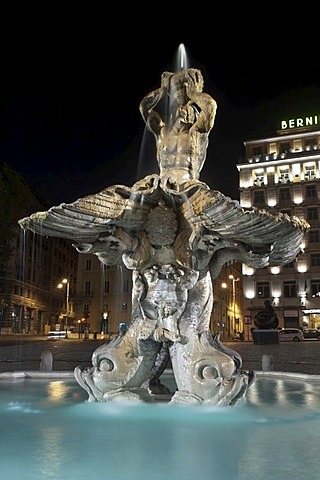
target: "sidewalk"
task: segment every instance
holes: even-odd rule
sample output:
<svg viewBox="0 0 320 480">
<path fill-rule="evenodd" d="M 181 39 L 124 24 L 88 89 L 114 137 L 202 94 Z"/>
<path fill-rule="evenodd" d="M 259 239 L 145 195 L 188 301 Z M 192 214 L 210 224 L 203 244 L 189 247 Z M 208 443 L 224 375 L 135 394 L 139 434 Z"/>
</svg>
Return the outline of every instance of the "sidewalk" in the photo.
<svg viewBox="0 0 320 480">
<path fill-rule="evenodd" d="M 43 336 L 0 336 L 0 372 L 25 370 L 39 370 L 41 355 L 44 351 L 51 351 L 53 356 L 53 369 L 57 371 L 73 371 L 76 366 L 88 367 L 92 366 L 91 358 L 94 351 L 106 341 L 102 340 L 80 340 L 76 338 L 49 340 Z M 320 341 L 314 340 L 308 340 L 303 342 L 284 342 L 279 344 L 257 345 L 250 342 L 222 342 L 225 346 L 238 352 L 242 359 L 244 370 L 262 370 L 264 356 L 270 356 L 269 360 L 274 371 L 293 372 L 320 375 Z"/>
</svg>

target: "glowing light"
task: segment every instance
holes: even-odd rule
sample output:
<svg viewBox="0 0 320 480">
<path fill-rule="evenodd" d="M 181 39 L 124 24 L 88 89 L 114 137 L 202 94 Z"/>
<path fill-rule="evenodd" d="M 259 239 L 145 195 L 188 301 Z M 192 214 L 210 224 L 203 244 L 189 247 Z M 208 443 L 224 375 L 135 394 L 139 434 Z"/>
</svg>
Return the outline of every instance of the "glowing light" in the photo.
<svg viewBox="0 0 320 480">
<path fill-rule="evenodd" d="M 241 181 L 240 183 L 240 187 L 243 188 L 248 188 L 252 186 L 252 182 L 248 181 Z"/>
<path fill-rule="evenodd" d="M 66 288 L 66 305 L 65 324 L 65 328 L 67 332 L 68 330 L 68 323 L 69 307 L 69 303 L 70 287 L 69 280 L 65 278 L 57 285 L 57 288 L 62 289 L 65 284 Z"/>
<path fill-rule="evenodd" d="M 273 266 L 275 267 L 271 267 L 270 270 L 272 274 L 279 274 L 280 272 L 280 267 L 278 266 Z"/>
<path fill-rule="evenodd" d="M 243 200 L 245 199 L 241 200 L 240 204 L 242 207 L 249 208 L 253 205 L 252 204 L 251 200 L 247 199 Z"/>
<path fill-rule="evenodd" d="M 281 292 L 279 288 L 275 287 L 271 290 L 273 291 L 271 292 L 273 297 L 276 298 L 278 298 L 278 300 L 281 296 Z"/>
<path fill-rule="evenodd" d="M 305 273 L 307 270 L 307 266 L 304 264 L 299 264 L 297 268 L 298 272 L 301 273 Z"/>
<path fill-rule="evenodd" d="M 255 295 L 254 289 L 251 287 L 248 288 L 244 290 L 246 291 L 244 293 L 246 298 L 249 299 L 253 299 Z"/>
<path fill-rule="evenodd" d="M 49 399 L 53 402 L 58 401 L 66 397 L 70 389 L 63 381 L 52 381 L 54 382 L 50 382 L 47 386 L 48 395 Z"/>
<path fill-rule="evenodd" d="M 301 292 L 300 295 L 300 303 L 302 306 L 306 306 L 306 292 Z"/>
<path fill-rule="evenodd" d="M 247 275 L 249 276 L 253 275 L 255 270 L 253 269 L 255 268 L 250 267 L 245 264 L 242 264 L 242 273 L 243 275 Z"/>
<path fill-rule="evenodd" d="M 292 167 L 292 173 L 295 175 L 300 175 L 301 170 L 299 162 L 298 164 L 293 164 Z"/>
</svg>

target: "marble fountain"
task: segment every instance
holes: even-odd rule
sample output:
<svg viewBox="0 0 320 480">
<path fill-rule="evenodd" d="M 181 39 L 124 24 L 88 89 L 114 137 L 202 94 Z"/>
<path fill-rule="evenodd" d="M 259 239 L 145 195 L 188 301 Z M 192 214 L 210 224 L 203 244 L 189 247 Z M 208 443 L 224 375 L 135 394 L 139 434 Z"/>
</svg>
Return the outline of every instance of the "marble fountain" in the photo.
<svg viewBox="0 0 320 480">
<path fill-rule="evenodd" d="M 269 375 L 243 369 L 241 355 L 223 344 L 218 335 L 212 335 L 209 326 L 213 304 L 212 283 L 226 263 L 239 261 L 256 268 L 286 264 L 300 254 L 303 238 L 310 226 L 302 219 L 281 214 L 273 215 L 256 208 L 245 208 L 201 181 L 200 174 L 206 158 L 209 136 L 214 125 L 217 105 L 214 99 L 204 91 L 204 81 L 201 71 L 184 64 L 174 71 L 162 73 L 159 87 L 146 95 L 140 103 L 140 112 L 147 128 L 155 138 L 159 172 L 141 179 L 132 186 L 116 185 L 68 204 L 64 203 L 20 220 L 20 227 L 38 234 L 72 240 L 78 252 L 95 254 L 104 265 L 122 265 L 132 271 L 132 316 L 128 331 L 96 349 L 92 356 L 92 367 L 84 369 L 77 367 L 68 378 L 31 379 L 14 382 L 7 379 L 0 382 L 3 397 L 0 408 L 6 419 L 2 450 L 6 453 L 1 467 L 7 472 L 6 480 L 20 476 L 34 480 L 50 478 L 69 480 L 74 478 L 147 479 L 265 479 L 302 478 L 303 471 L 311 470 L 303 478 L 314 479 L 319 456 L 315 451 L 320 431 L 319 399 L 320 395 L 320 380 Z"/>
</svg>

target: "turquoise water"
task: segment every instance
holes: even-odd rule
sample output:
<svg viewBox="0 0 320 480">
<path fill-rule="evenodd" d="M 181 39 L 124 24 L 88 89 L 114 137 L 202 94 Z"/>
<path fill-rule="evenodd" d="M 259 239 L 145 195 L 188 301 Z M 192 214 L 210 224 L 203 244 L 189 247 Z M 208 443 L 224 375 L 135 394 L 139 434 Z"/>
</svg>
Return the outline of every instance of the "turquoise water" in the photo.
<svg viewBox="0 0 320 480">
<path fill-rule="evenodd" d="M 200 407 L 169 405 L 165 403 L 147 404 L 105 403 L 87 403 L 87 393 L 72 379 L 56 380 L 42 380 L 0 381 L 0 477 L 6 480 L 43 480 L 47 479 L 60 480 L 100 479 L 121 480 L 259 480 L 308 480 L 319 479 L 320 459 L 320 383 L 258 377 L 241 403 L 233 407 Z"/>
</svg>

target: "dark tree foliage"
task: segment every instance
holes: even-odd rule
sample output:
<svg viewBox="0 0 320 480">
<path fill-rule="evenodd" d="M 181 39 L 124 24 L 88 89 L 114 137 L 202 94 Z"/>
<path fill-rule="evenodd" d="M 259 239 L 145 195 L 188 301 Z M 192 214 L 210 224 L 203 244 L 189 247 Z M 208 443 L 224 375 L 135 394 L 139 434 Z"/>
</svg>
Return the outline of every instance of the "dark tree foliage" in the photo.
<svg viewBox="0 0 320 480">
<path fill-rule="evenodd" d="M 40 199 L 37 193 L 33 191 L 24 178 L 10 167 L 6 162 L 0 165 L 0 272 L 5 270 L 8 261 L 14 250 L 16 240 L 20 234 L 20 227 L 17 220 L 29 215 L 41 207 L 45 206 L 45 202 Z"/>
</svg>

